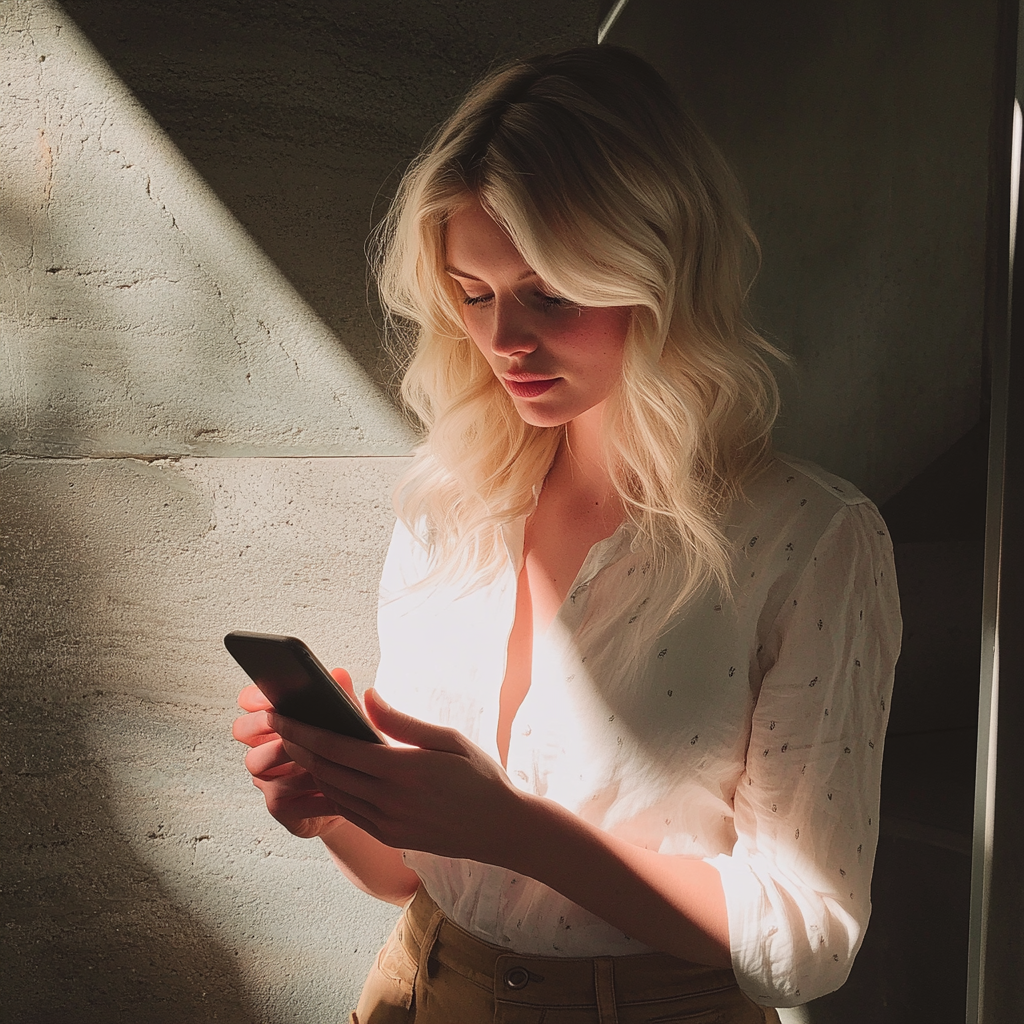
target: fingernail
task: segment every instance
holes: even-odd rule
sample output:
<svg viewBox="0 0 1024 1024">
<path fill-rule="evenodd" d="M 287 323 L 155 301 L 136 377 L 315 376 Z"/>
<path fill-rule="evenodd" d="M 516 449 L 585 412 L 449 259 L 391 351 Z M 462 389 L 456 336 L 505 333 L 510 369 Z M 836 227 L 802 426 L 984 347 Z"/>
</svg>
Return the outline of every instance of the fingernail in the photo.
<svg viewBox="0 0 1024 1024">
<path fill-rule="evenodd" d="M 379 694 L 379 693 L 375 688 L 371 688 L 372 690 L 374 701 L 381 707 L 386 710 L 391 710 L 390 706 Z"/>
</svg>

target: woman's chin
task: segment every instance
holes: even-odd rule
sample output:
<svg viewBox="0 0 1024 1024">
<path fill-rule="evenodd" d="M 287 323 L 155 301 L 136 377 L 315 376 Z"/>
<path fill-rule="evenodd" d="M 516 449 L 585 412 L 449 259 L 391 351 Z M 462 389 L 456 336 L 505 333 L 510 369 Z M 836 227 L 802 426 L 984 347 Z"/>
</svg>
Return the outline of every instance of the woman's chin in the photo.
<svg viewBox="0 0 1024 1024">
<path fill-rule="evenodd" d="M 549 428 L 563 426 L 572 419 L 572 415 L 562 410 L 554 408 L 545 408 L 536 402 L 514 399 L 514 405 L 522 420 L 528 424 L 538 427 Z"/>
<path fill-rule="evenodd" d="M 513 397 L 514 406 L 523 421 L 533 426 L 547 428 L 561 427 L 578 420 L 580 426 L 585 422 L 596 427 L 601 421 L 605 404 L 605 397 L 591 404 L 578 401 L 572 402 L 538 399 L 523 399 Z"/>
</svg>

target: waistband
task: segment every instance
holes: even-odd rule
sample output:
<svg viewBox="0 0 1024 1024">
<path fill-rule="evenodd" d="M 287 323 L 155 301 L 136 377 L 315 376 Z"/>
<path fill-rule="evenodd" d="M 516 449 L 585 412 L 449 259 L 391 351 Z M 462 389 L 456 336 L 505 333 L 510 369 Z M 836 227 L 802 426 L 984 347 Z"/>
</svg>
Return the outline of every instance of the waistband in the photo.
<svg viewBox="0 0 1024 1024">
<path fill-rule="evenodd" d="M 545 1005 L 575 1006 L 601 1004 L 613 999 L 620 1005 L 649 1001 L 663 992 L 666 996 L 713 994 L 739 988 L 732 970 L 698 965 L 661 953 L 589 958 L 565 958 L 522 955 L 479 939 L 449 920 L 421 886 L 406 908 L 398 936 L 411 960 L 424 972 L 433 959 L 504 1000 L 530 1003 L 534 983 L 543 983 Z"/>
</svg>

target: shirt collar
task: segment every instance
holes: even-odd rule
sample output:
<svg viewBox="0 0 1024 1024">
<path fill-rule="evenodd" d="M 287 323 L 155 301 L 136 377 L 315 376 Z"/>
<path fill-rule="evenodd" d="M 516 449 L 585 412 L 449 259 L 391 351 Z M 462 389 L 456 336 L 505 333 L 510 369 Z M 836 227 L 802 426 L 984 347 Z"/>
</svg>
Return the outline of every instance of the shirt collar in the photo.
<svg viewBox="0 0 1024 1024">
<path fill-rule="evenodd" d="M 573 585 L 573 589 L 588 583 L 605 567 L 622 557 L 631 544 L 635 533 L 633 526 L 627 519 L 612 534 L 593 545 L 585 558 Z M 524 553 L 525 522 L 528 517 L 524 516 L 502 526 L 502 539 L 510 562 L 517 577 L 522 570 Z"/>
</svg>

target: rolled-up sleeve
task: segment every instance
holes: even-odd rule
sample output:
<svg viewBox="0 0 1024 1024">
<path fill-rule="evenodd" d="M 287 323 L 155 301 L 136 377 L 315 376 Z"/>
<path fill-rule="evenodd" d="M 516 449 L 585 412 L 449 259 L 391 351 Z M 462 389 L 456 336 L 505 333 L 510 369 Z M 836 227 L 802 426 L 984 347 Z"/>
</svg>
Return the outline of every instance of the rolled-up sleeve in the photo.
<svg viewBox="0 0 1024 1024">
<path fill-rule="evenodd" d="M 867 501 L 842 507 L 832 519 L 760 643 L 758 658 L 764 673 L 754 712 L 745 766 L 734 799 L 736 842 L 731 853 L 708 859 L 721 874 L 727 904 L 733 966 L 742 988 L 763 1006 L 797 1005 L 837 989 L 847 979 L 870 915 L 870 881 L 877 840 L 882 747 L 901 629 L 891 544 L 884 524 L 874 507 Z"/>
</svg>

